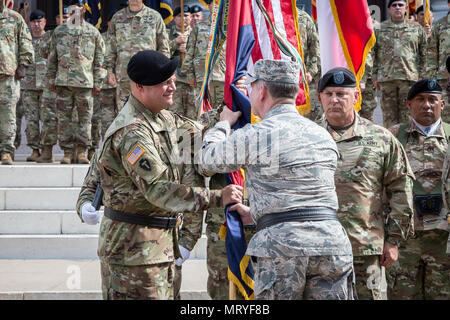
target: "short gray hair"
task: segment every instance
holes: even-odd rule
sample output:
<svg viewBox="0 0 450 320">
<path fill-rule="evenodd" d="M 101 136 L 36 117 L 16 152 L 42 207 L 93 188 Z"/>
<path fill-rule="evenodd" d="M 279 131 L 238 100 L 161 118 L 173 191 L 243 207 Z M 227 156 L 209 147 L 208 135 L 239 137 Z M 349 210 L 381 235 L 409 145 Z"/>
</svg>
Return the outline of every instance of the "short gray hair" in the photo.
<svg viewBox="0 0 450 320">
<path fill-rule="evenodd" d="M 299 91 L 299 84 L 290 83 L 282 82 L 278 82 L 266 81 L 262 80 L 269 93 L 272 97 L 277 99 L 280 98 L 285 98 L 296 99 Z"/>
</svg>

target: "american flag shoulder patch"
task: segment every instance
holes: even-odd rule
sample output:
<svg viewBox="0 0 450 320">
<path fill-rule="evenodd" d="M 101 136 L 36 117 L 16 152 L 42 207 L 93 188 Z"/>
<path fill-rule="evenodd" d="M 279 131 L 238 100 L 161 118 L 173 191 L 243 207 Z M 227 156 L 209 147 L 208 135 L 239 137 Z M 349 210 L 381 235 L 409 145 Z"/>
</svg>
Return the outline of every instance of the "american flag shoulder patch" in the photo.
<svg viewBox="0 0 450 320">
<path fill-rule="evenodd" d="M 141 146 L 137 145 L 129 155 L 128 154 L 127 161 L 132 165 L 134 165 L 139 158 L 145 153 L 145 148 L 144 150 Z"/>
</svg>

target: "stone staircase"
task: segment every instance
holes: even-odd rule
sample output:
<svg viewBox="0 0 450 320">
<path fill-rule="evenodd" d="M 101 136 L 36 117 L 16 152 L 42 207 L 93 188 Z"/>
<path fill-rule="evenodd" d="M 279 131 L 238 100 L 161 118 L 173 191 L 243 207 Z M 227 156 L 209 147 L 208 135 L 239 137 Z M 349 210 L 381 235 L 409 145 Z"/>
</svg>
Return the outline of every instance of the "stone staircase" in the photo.
<svg viewBox="0 0 450 320">
<path fill-rule="evenodd" d="M 16 161 L 27 154 L 17 157 L 14 166 L 0 166 L 0 299 L 101 299 L 100 269 L 97 254 L 97 249 L 99 225 L 93 226 L 82 223 L 75 211 L 75 206 L 88 166 L 84 165 L 37 164 Z M 183 267 L 183 277 L 195 290 L 185 286 L 182 290 L 182 298 L 207 299 L 206 288 L 206 236 L 203 236 L 191 254 L 191 260 Z M 72 276 L 67 272 L 69 266 L 85 266 L 89 266 L 83 274 L 85 285 L 71 289 L 61 280 Z M 199 267 L 204 270 L 201 275 L 198 271 Z"/>
</svg>

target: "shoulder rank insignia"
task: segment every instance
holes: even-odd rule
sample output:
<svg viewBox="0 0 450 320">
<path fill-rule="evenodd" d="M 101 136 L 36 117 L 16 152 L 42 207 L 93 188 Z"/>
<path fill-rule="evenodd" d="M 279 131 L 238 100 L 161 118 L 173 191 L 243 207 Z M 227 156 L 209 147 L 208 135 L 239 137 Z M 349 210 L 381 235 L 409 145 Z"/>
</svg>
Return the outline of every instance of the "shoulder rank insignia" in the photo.
<svg viewBox="0 0 450 320">
<path fill-rule="evenodd" d="M 134 165 L 139 158 L 145 153 L 145 148 L 144 150 L 141 146 L 137 145 L 129 155 L 128 154 L 127 161 L 132 165 Z"/>
</svg>

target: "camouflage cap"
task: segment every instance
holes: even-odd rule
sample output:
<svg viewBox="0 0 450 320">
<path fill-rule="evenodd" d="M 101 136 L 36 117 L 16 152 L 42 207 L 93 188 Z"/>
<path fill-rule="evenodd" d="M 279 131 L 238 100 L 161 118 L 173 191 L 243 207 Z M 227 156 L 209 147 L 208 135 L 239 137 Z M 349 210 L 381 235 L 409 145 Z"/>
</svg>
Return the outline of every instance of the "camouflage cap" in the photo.
<svg viewBox="0 0 450 320">
<path fill-rule="evenodd" d="M 261 80 L 269 82 L 282 82 L 286 83 L 299 84 L 300 70 L 300 65 L 296 62 L 285 60 L 279 60 L 261 59 L 256 62 L 254 66 L 254 75 L 247 73 L 247 79 L 245 83 L 249 84 L 257 80 Z"/>
</svg>

